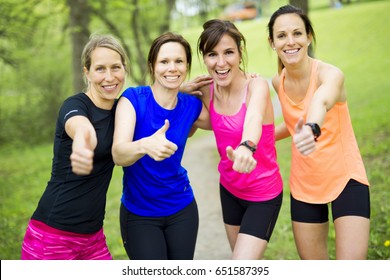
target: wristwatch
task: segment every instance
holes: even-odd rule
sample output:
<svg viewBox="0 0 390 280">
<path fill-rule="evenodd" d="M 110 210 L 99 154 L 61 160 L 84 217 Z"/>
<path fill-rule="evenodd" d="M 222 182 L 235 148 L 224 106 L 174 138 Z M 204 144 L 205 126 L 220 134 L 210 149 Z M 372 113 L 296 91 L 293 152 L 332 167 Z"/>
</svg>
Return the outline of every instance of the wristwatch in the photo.
<svg viewBox="0 0 390 280">
<path fill-rule="evenodd" d="M 247 140 L 245 141 L 239 144 L 241 145 L 238 146 L 244 146 L 254 153 L 255 153 L 257 149 L 257 145 L 250 140 Z"/>
<path fill-rule="evenodd" d="M 317 141 L 317 139 L 321 134 L 321 129 L 317 123 L 307 123 L 304 125 L 310 126 L 310 127 L 312 130 L 314 136 L 314 140 Z"/>
</svg>

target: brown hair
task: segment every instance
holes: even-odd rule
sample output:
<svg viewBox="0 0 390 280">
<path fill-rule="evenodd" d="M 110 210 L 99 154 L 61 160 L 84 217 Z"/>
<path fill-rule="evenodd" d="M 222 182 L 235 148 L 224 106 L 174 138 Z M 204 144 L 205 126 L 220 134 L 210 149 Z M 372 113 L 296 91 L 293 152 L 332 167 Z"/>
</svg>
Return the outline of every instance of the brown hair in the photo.
<svg viewBox="0 0 390 280">
<path fill-rule="evenodd" d="M 169 42 L 175 42 L 181 44 L 184 48 L 186 55 L 188 72 L 190 72 L 192 63 L 192 52 L 191 47 L 187 40 L 182 36 L 178 34 L 170 32 L 168 32 L 161 35 L 154 40 L 150 48 L 147 61 L 148 63 L 149 68 L 149 72 L 152 82 L 156 81 L 155 80 L 154 72 L 154 68 L 160 48 L 165 44 Z"/>
<path fill-rule="evenodd" d="M 81 58 L 82 67 L 84 67 L 88 70 L 90 70 L 91 64 L 91 55 L 93 51 L 97 48 L 102 47 L 110 49 L 116 52 L 120 55 L 122 63 L 125 69 L 126 73 L 129 73 L 128 68 L 128 59 L 125 51 L 120 42 L 116 38 L 111 35 L 104 35 L 92 34 L 89 41 L 85 46 L 82 53 Z"/>
<path fill-rule="evenodd" d="M 198 49 L 198 53 L 203 56 L 208 53 L 212 51 L 214 47 L 218 44 L 222 37 L 226 34 L 232 38 L 235 42 L 237 46 L 239 54 L 243 61 L 244 68 L 245 68 L 247 55 L 246 50 L 246 41 L 243 35 L 232 22 L 225 20 L 213 19 L 208 21 L 203 24 L 203 31 L 199 37 L 197 45 Z"/>
<path fill-rule="evenodd" d="M 274 42 L 274 38 L 273 27 L 277 18 L 282 15 L 287 14 L 297 14 L 302 20 L 305 26 L 306 34 L 311 35 L 314 43 L 316 42 L 315 33 L 311 22 L 307 15 L 303 12 L 303 10 L 294 6 L 290 5 L 286 5 L 281 7 L 273 13 L 269 21 L 268 26 L 269 38 L 270 42 Z M 284 66 L 279 57 L 278 60 L 278 72 L 280 73 Z"/>
</svg>

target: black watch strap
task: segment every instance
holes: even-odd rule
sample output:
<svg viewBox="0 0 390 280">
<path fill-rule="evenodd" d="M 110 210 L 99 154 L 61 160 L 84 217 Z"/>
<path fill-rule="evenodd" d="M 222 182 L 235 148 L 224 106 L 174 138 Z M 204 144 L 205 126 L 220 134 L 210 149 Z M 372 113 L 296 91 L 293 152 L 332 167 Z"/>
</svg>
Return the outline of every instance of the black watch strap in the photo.
<svg viewBox="0 0 390 280">
<path fill-rule="evenodd" d="M 321 129 L 317 123 L 307 123 L 304 125 L 310 126 L 310 127 L 312 130 L 314 136 L 314 140 L 317 141 L 317 139 L 321 134 Z"/>
<path fill-rule="evenodd" d="M 243 146 L 247 148 L 251 151 L 253 152 L 251 153 L 255 153 L 257 149 L 257 145 L 251 141 L 249 140 L 245 140 L 247 141 L 243 141 L 242 144 L 241 142 L 239 146 Z"/>
</svg>

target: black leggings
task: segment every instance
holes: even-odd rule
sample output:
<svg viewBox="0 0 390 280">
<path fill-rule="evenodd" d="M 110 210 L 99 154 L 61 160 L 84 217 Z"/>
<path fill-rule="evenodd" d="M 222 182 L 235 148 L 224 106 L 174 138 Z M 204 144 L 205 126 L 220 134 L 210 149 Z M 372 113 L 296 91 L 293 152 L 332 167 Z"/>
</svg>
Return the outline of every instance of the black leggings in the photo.
<svg viewBox="0 0 390 280">
<path fill-rule="evenodd" d="M 149 217 L 139 216 L 129 212 L 122 203 L 120 210 L 120 217 L 121 233 L 124 247 L 129 258 L 133 260 L 193 260 L 198 230 L 199 219 L 196 201 L 194 200 L 191 204 L 177 213 L 166 217 Z"/>
</svg>

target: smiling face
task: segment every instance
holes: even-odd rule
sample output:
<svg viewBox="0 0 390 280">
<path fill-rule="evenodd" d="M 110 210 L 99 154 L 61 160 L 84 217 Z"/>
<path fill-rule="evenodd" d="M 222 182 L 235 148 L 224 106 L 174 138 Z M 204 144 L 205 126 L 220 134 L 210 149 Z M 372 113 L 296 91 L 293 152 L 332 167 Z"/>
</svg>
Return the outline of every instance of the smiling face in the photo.
<svg viewBox="0 0 390 280">
<path fill-rule="evenodd" d="M 97 47 L 91 54 L 91 64 L 89 69 L 83 68 L 88 81 L 88 89 L 87 94 L 98 107 L 105 108 L 110 108 L 116 98 L 117 98 L 123 87 L 125 79 L 125 69 L 120 54 L 113 50 L 103 47 Z"/>
<path fill-rule="evenodd" d="M 237 44 L 231 36 L 225 34 L 213 49 L 209 52 L 204 54 L 203 59 L 209 73 L 213 78 L 216 83 L 220 86 L 228 86 L 240 71 L 240 64 L 241 56 Z"/>
<path fill-rule="evenodd" d="M 154 85 L 157 87 L 162 87 L 162 88 L 178 90 L 180 86 L 185 79 L 187 74 L 187 59 L 186 52 L 184 48 L 180 43 L 174 42 L 168 42 L 163 44 L 158 52 L 156 60 L 153 68 L 154 72 L 154 78 L 155 80 Z"/>
<path fill-rule="evenodd" d="M 308 47 L 311 42 L 311 36 L 307 34 L 304 23 L 300 16 L 296 14 L 292 13 L 287 13 L 289 14 L 284 14 L 277 17 L 273 26 L 273 41 L 271 45 L 276 51 L 279 57 L 285 66 L 290 64 L 291 65 L 299 62 L 303 60 L 307 55 Z"/>
</svg>

